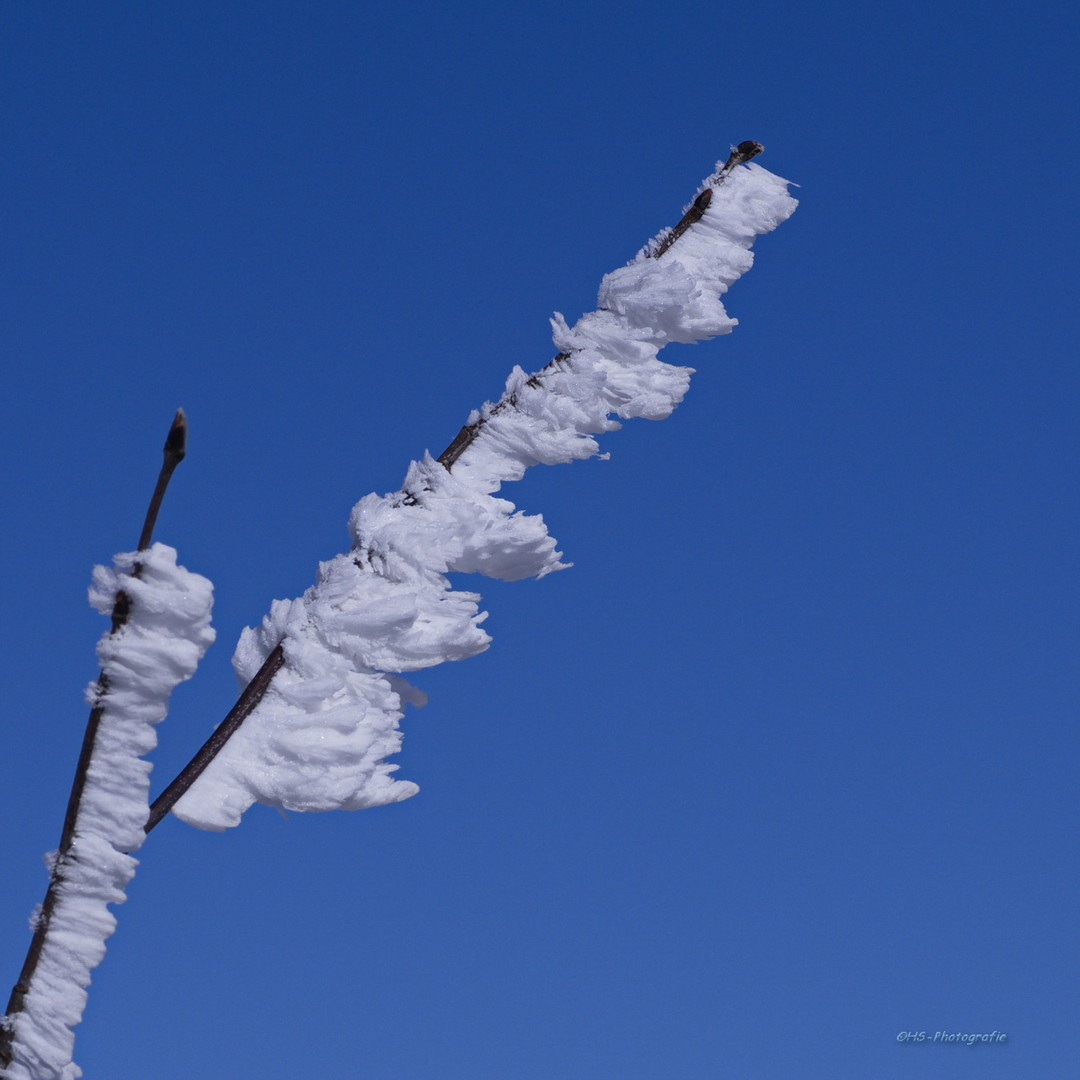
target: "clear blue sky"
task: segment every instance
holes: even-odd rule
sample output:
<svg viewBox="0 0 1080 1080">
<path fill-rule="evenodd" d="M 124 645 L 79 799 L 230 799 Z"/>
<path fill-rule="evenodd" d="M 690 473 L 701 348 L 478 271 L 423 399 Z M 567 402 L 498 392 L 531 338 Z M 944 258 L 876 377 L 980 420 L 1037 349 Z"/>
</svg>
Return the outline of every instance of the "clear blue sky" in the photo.
<svg viewBox="0 0 1080 1080">
<path fill-rule="evenodd" d="M 103 621 L 84 601 L 90 566 L 134 545 L 173 409 L 187 409 L 192 438 L 157 531 L 216 586 L 219 641 L 161 729 L 154 790 L 177 770 L 233 702 L 229 657 L 239 629 L 311 583 L 317 561 L 343 549 L 348 508 L 366 492 L 397 489 L 410 459 L 445 447 L 471 408 L 498 394 L 512 363 L 538 368 L 552 356 L 547 315 L 591 310 L 598 281 L 678 213 L 730 142 L 763 141 L 762 165 L 801 184 L 796 217 L 757 244 L 758 265 L 727 297 L 741 327 L 716 342 L 664 356 L 699 368 L 687 402 L 664 424 L 634 423 L 605 441 L 613 460 L 535 471 L 506 495 L 547 520 L 575 568 L 539 582 L 480 582 L 496 643 L 484 656 L 418 676 L 432 704 L 407 716 L 401 774 L 423 788 L 407 803 L 362 813 L 282 817 L 261 807 L 220 837 L 167 820 L 148 842 L 78 1036 L 76 1061 L 101 1080 L 360 1078 L 847 1080 L 1072 1080 L 1077 1056 L 1077 503 L 1076 8 L 1069 4 L 703 2 L 466 4 L 28 2 L 8 0 L 1 12 L 3 577 L 1 993 L 15 980 L 46 878 L 39 856 L 57 843 Z M 1007 1031 L 1005 1046 L 898 1045 L 901 1030 Z"/>
</svg>

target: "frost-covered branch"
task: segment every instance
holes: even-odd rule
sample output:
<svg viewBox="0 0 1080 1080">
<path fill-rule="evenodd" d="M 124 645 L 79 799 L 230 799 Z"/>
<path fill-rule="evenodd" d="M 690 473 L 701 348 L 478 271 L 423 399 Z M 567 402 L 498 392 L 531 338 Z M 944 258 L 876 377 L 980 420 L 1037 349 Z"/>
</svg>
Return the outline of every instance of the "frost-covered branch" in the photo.
<svg viewBox="0 0 1080 1080">
<path fill-rule="evenodd" d="M 95 567 L 90 597 L 94 607 L 111 618 L 111 626 L 98 644 L 99 678 L 87 691 L 91 710 L 58 850 L 50 856 L 50 881 L 44 902 L 36 914 L 32 942 L 0 1029 L 0 1067 L 6 1080 L 70 1080 L 83 1074 L 72 1061 L 73 1030 L 81 1018 L 91 971 L 101 960 L 116 922 L 107 905 L 121 903 L 137 862 L 130 854 L 144 840 L 150 766 L 142 757 L 156 745 L 154 726 L 164 717 L 173 687 L 190 676 L 215 635 L 209 624 L 213 589 L 207 580 L 176 565 L 176 551 L 160 543 L 149 546 L 156 516 L 170 476 L 184 454 L 186 424 L 181 410 L 174 420 L 164 449 L 164 461 L 136 552 L 116 556 L 115 568 Z"/>
<path fill-rule="evenodd" d="M 603 278 L 598 308 L 570 327 L 559 313 L 552 320 L 557 357 L 531 376 L 515 366 L 500 400 L 476 410 L 444 453 L 411 464 L 401 490 L 384 497 L 368 496 L 355 506 L 349 522 L 351 550 L 320 565 L 316 584 L 295 601 L 276 601 L 259 628 L 244 631 L 233 660 L 239 679 L 248 686 L 279 649 L 285 660 L 249 713 L 208 760 L 171 809 L 191 825 L 218 830 L 236 825 L 254 801 L 291 810 L 357 809 L 399 801 L 417 792 L 416 784 L 391 777 L 397 767 L 384 761 L 400 748 L 399 722 L 405 703 L 422 704 L 425 696 L 401 678 L 404 673 L 474 655 L 488 646 L 478 594 L 451 589 L 447 573 L 473 572 L 512 581 L 565 568 L 541 517 L 525 515 L 494 493 L 533 465 L 571 462 L 600 452 L 595 437 L 629 418 L 661 419 L 669 415 L 687 391 L 692 369 L 661 363 L 656 354 L 670 342 L 692 343 L 731 331 L 733 325 L 719 298 L 752 264 L 751 243 L 789 217 L 796 206 L 785 181 L 748 162 L 762 147 L 746 141 L 708 178 L 678 225 L 654 238 L 628 265 Z"/>
<path fill-rule="evenodd" d="M 706 183 L 676 226 L 660 234 L 643 251 L 647 258 L 660 259 L 690 227 L 702 218 L 711 201 L 714 189 L 725 181 L 730 173 L 737 165 L 744 164 L 764 151 L 763 145 L 755 141 L 745 141 L 734 148 L 727 160 Z M 450 470 L 461 455 L 474 440 L 486 422 L 487 417 L 481 416 L 462 427 L 451 443 L 436 459 Z M 541 371 L 531 378 L 536 381 L 571 358 L 571 353 L 561 352 Z M 516 406 L 516 398 L 505 396 L 490 408 L 489 416 Z"/>
</svg>

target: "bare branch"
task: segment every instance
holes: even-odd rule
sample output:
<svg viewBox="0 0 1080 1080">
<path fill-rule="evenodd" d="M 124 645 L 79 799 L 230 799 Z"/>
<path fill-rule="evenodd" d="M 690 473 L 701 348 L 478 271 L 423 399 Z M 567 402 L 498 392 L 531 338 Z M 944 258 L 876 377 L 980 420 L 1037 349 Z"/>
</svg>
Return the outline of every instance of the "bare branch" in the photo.
<svg viewBox="0 0 1080 1080">
<path fill-rule="evenodd" d="M 152 804 L 145 830 L 148 834 L 169 812 L 174 805 L 202 773 L 228 740 L 264 697 L 274 676 L 284 663 L 284 650 L 280 642 L 271 652 L 227 716 L 193 758 Z"/>
<path fill-rule="evenodd" d="M 187 429 L 186 417 L 183 409 L 178 409 L 171 426 L 163 450 L 164 461 L 146 515 L 137 550 L 142 551 L 149 548 L 153 531 L 162 500 L 173 472 L 178 464 L 184 459 L 186 451 Z"/>
</svg>

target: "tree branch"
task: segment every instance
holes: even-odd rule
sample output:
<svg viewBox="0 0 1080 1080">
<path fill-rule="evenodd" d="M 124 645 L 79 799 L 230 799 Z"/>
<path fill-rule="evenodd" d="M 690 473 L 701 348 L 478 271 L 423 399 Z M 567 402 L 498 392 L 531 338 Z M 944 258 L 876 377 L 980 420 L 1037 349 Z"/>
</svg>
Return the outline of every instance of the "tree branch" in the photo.
<svg viewBox="0 0 1080 1080">
<path fill-rule="evenodd" d="M 193 758 L 152 804 L 145 830 L 148 834 L 169 812 L 173 806 L 190 787 L 206 768 L 232 735 L 262 700 L 274 676 L 284 663 L 284 649 L 280 642 L 271 652 L 227 716 L 215 730 Z"/>
<path fill-rule="evenodd" d="M 236 730 L 259 704 L 269 687 L 274 675 L 284 663 L 284 654 L 280 643 L 269 656 L 228 715 L 194 757 L 153 803 L 146 827 L 147 832 L 152 830 L 202 773 Z M 760 143 L 751 140 L 734 147 L 729 157 L 678 223 L 649 257 L 659 259 L 671 249 L 696 221 L 701 219 L 711 200 L 713 188 L 721 185 L 736 166 L 743 164 L 762 152 L 764 148 Z M 504 397 L 490 408 L 487 414 L 473 423 L 464 426 L 437 459 L 448 471 L 475 440 L 489 417 L 516 406 L 516 398 L 512 394 Z M 545 367 L 531 377 L 530 381 L 537 385 L 544 376 L 571 359 L 571 354 L 564 352 L 554 357 Z"/>
<path fill-rule="evenodd" d="M 764 151 L 763 145 L 751 139 L 734 146 L 728 159 L 698 196 L 679 222 L 664 238 L 655 251 L 648 256 L 655 259 L 663 257 L 695 223 L 701 220 L 712 199 L 713 189 L 723 184 L 734 168 L 747 162 Z M 448 447 L 436 458 L 449 471 L 464 452 L 477 437 L 490 416 L 494 416 L 508 408 L 513 408 L 516 403 L 511 395 L 501 399 L 489 410 L 488 415 L 471 424 L 463 426 Z M 538 381 L 572 356 L 568 353 L 560 353 L 531 378 Z"/>
<path fill-rule="evenodd" d="M 11 1017 L 21 1011 L 39 962 L 64 876 L 66 859 L 77 839 L 77 824 L 88 772 L 92 758 L 109 685 L 106 675 L 100 672 L 97 685 L 96 702 L 90 712 L 66 810 L 62 832 L 48 887 L 21 972 L 9 999 L 6 1016 Z M 152 533 L 163 497 L 173 472 L 185 455 L 187 426 L 183 409 L 178 409 L 175 415 L 164 446 L 164 459 L 146 515 L 137 551 L 143 551 L 150 547 Z M 130 597 L 121 590 L 114 600 L 110 633 L 115 634 L 126 624 L 130 611 Z M 0 1027 L 0 1069 L 10 1065 L 13 1028 L 8 1022 Z M 131 574 L 136 577 L 140 575 L 141 565 L 136 563 Z"/>
</svg>

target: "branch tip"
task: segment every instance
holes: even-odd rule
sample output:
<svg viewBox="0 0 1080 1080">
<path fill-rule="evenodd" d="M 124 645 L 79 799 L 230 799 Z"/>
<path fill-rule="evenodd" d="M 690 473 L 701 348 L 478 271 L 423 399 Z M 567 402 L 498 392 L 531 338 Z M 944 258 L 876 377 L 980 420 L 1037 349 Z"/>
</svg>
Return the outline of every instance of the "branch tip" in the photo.
<svg viewBox="0 0 1080 1080">
<path fill-rule="evenodd" d="M 187 430 L 186 414 L 182 408 L 178 408 L 176 412 L 163 449 L 166 462 L 172 461 L 173 465 L 178 464 L 184 457 L 186 452 Z"/>
<path fill-rule="evenodd" d="M 185 457 L 187 436 L 187 421 L 183 409 L 177 409 L 168 433 L 163 449 L 163 461 L 155 489 L 151 498 L 138 544 L 137 551 L 144 551 L 150 547 L 153 530 L 164 494 L 172 474 L 176 467 Z"/>
</svg>

